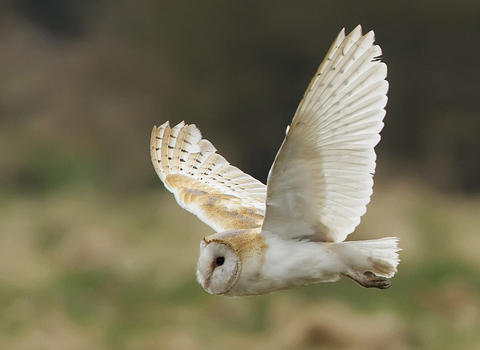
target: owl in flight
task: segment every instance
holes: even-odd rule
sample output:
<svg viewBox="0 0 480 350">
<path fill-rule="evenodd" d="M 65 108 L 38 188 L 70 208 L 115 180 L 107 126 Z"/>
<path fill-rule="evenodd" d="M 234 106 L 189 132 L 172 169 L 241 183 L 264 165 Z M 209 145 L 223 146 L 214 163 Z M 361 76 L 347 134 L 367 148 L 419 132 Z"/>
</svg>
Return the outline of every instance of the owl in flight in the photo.
<svg viewBox="0 0 480 350">
<path fill-rule="evenodd" d="M 376 157 L 374 148 L 380 139 L 379 133 L 383 127 L 388 86 L 386 64 L 380 61 L 381 48 L 374 44 L 374 31 L 363 35 L 359 25 L 347 37 L 342 29 L 309 85 L 295 115 L 269 173 L 266 185 L 231 165 L 220 155 L 209 141 L 204 139 L 195 125 L 182 123 L 171 128 L 168 122 L 153 129 L 151 137 L 151 157 L 155 170 L 167 189 L 173 193 L 180 206 L 196 215 L 217 232 L 202 239 L 196 277 L 206 291 L 216 295 L 241 296 L 262 294 L 312 283 L 336 281 L 342 276 L 350 278 L 362 286 L 387 289 L 399 263 L 397 238 L 387 238 L 359 241 L 344 241 L 360 222 L 371 196 Z"/>
</svg>

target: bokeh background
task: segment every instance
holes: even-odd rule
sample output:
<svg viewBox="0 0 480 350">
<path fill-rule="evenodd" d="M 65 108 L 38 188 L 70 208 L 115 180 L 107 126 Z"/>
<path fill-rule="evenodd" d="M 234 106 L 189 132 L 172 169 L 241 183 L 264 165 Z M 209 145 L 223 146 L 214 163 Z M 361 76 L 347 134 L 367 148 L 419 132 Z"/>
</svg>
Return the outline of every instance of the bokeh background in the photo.
<svg viewBox="0 0 480 350">
<path fill-rule="evenodd" d="M 165 1 L 121 0 L 2 0 L 0 10 L 0 349 L 13 349 L 480 349 L 480 3 L 475 0 L 378 1 L 192 0 Z M 265 182 L 268 170 L 307 84 L 342 26 L 351 31 L 359 22 L 366 31 L 374 29 L 389 69 L 390 90 L 386 121 L 379 147 L 375 191 L 367 213 L 351 239 L 400 236 L 402 263 L 389 291 L 364 290 L 350 281 L 313 285 L 258 297 L 230 298 L 210 296 L 194 281 L 199 240 L 213 230 L 179 207 L 157 178 L 149 160 L 149 137 L 152 126 L 166 121 L 195 123 L 229 161 Z"/>
</svg>

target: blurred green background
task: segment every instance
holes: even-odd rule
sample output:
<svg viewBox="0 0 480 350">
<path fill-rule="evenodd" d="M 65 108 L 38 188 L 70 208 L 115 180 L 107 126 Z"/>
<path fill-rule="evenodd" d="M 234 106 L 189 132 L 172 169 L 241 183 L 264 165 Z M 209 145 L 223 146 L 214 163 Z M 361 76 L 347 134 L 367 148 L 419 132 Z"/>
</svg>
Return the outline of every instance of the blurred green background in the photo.
<svg viewBox="0 0 480 350">
<path fill-rule="evenodd" d="M 474 349 L 480 348 L 480 67 L 480 6 L 478 1 L 316 1 L 252 0 L 222 1 L 2 0 L 0 6 L 0 349 Z M 389 69 L 390 90 L 386 121 L 379 147 L 375 191 L 367 212 L 352 239 L 400 236 L 402 263 L 389 291 L 365 290 L 346 280 L 331 284 L 318 284 L 258 297 L 232 298 L 210 296 L 194 280 L 199 240 L 213 231 L 179 206 L 157 178 L 149 160 L 149 139 L 152 126 L 166 121 L 195 123 L 228 161 L 265 182 L 269 168 L 307 84 L 342 26 L 351 31 L 359 22 L 366 31 L 374 29 Z"/>
</svg>

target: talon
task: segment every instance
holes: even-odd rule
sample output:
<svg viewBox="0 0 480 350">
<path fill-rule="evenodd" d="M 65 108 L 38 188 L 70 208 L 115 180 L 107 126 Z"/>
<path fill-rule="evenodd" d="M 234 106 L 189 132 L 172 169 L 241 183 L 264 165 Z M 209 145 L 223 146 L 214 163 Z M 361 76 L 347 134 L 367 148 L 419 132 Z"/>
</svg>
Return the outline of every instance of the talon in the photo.
<svg viewBox="0 0 480 350">
<path fill-rule="evenodd" d="M 370 271 L 366 271 L 364 274 L 365 278 L 366 277 L 364 281 L 362 281 L 363 283 L 358 282 L 363 286 L 367 288 L 371 288 L 386 289 L 390 287 L 391 283 L 391 281 L 386 278 L 375 275 L 374 273 Z"/>
<path fill-rule="evenodd" d="M 387 278 L 375 275 L 372 271 L 366 271 L 363 275 L 357 272 L 350 274 L 346 274 L 345 276 L 353 280 L 362 286 L 366 288 L 371 288 L 386 289 L 390 287 L 391 281 Z"/>
</svg>

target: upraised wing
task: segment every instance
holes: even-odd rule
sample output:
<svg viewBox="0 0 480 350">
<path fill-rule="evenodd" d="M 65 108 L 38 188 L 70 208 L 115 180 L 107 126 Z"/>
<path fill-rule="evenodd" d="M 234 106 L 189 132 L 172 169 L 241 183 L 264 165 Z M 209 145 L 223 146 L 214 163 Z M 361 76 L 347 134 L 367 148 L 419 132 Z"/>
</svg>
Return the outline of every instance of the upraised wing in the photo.
<svg viewBox="0 0 480 350">
<path fill-rule="evenodd" d="M 186 125 L 182 122 L 171 129 L 167 121 L 159 127 L 153 127 L 151 138 L 151 157 L 154 168 L 167 189 L 174 194 L 177 201 L 181 207 L 196 215 L 204 222 L 218 232 L 235 229 L 243 229 L 260 227 L 263 221 L 265 208 L 266 186 L 262 183 L 228 163 L 223 157 L 216 153 L 216 149 L 208 140 L 204 140 L 195 125 Z"/>
<path fill-rule="evenodd" d="M 287 239 L 309 238 L 317 241 L 336 242 L 343 241 L 360 222 L 360 217 L 365 213 L 372 191 L 376 157 L 374 147 L 380 140 L 379 133 L 383 127 L 387 97 L 388 84 L 386 80 L 387 66 L 378 60 L 382 49 L 374 44 L 374 35 L 372 31 L 363 36 L 359 25 L 346 37 L 343 29 L 339 34 L 306 91 L 269 174 L 267 185 L 266 215 L 262 230 Z"/>
</svg>

